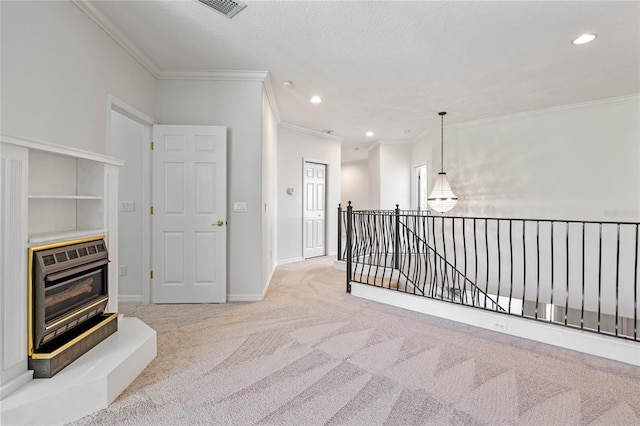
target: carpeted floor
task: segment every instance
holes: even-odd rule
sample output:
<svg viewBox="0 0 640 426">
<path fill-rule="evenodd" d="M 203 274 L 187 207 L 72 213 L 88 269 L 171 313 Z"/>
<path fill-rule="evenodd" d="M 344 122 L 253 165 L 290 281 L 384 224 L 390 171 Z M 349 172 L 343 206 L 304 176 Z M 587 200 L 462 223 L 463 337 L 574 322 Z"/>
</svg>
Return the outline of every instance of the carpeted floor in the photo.
<svg viewBox="0 0 640 426">
<path fill-rule="evenodd" d="M 264 302 L 255 303 L 230 303 L 222 305 L 155 305 L 121 304 L 121 311 L 127 316 L 137 316 L 158 331 L 158 356 L 110 407 L 74 423 L 78 425 L 247 425 L 251 424 L 310 425 L 516 424 L 521 425 L 640 425 L 640 368 L 358 299 L 344 293 L 344 273 L 333 269 L 330 258 L 320 258 L 278 267 Z"/>
</svg>

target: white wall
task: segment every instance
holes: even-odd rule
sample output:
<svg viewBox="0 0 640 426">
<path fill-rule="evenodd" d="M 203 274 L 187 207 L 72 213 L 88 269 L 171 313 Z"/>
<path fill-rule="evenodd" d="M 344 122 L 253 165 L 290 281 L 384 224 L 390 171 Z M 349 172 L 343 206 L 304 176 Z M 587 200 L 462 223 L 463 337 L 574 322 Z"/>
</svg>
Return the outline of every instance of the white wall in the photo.
<svg viewBox="0 0 640 426">
<path fill-rule="evenodd" d="M 143 212 L 147 214 L 147 207 L 143 205 L 143 188 L 142 163 L 143 147 L 148 153 L 148 142 L 145 138 L 145 126 L 115 111 L 111 112 L 111 155 L 124 160 L 126 164 L 120 169 L 119 178 L 119 201 L 134 201 L 136 210 L 129 212 L 118 212 L 118 233 L 119 237 L 118 248 L 118 265 L 126 268 L 126 275 L 119 276 L 119 299 L 126 301 L 143 301 L 142 283 L 146 281 L 143 277 L 142 265 L 143 229 Z"/>
<path fill-rule="evenodd" d="M 367 160 L 343 163 L 341 164 L 341 204 L 343 208 L 347 207 L 349 201 L 351 201 L 354 209 L 365 210 L 369 210 L 369 166 Z"/>
<path fill-rule="evenodd" d="M 294 260 L 301 260 L 303 256 L 303 206 L 302 202 L 303 164 L 304 160 L 327 164 L 327 196 L 326 200 L 327 212 L 326 220 L 327 244 L 328 255 L 335 255 L 337 248 L 337 208 L 340 201 L 340 180 L 341 144 L 339 139 L 318 133 L 301 131 L 281 124 L 278 128 L 278 150 L 277 195 L 278 203 L 277 244 L 278 262 L 284 262 Z M 295 189 L 294 195 L 287 194 L 286 190 L 291 187 Z"/>
<path fill-rule="evenodd" d="M 370 208 L 376 210 L 381 209 L 380 198 L 380 186 L 381 184 L 380 177 L 381 157 L 380 159 L 381 152 L 379 143 L 369 149 L 368 154 L 369 178 L 369 204 Z M 356 205 L 355 209 L 359 209 Z"/>
<path fill-rule="evenodd" d="M 411 144 L 405 143 L 386 143 L 382 142 L 380 146 L 380 208 L 384 210 L 395 209 L 397 204 L 402 209 L 410 209 L 411 181 Z"/>
<path fill-rule="evenodd" d="M 277 251 L 276 243 L 277 229 L 277 195 L 276 191 L 277 179 L 277 124 L 265 90 L 262 90 L 262 203 L 263 207 L 262 218 L 262 284 L 263 292 L 266 291 L 275 268 Z"/>
<path fill-rule="evenodd" d="M 1 114 L 2 133 L 43 140 L 105 154 L 107 150 L 107 95 L 111 94 L 150 116 L 155 116 L 156 88 L 157 80 L 79 9 L 71 2 L 55 1 L 29 2 L 2 2 L 1 26 Z"/>
<path fill-rule="evenodd" d="M 227 182 L 228 190 L 228 254 L 228 300 L 260 300 L 263 291 L 262 274 L 262 218 L 263 206 L 262 167 L 263 163 L 262 144 L 262 81 L 160 80 L 159 85 L 158 117 L 160 124 L 210 125 L 227 126 L 228 168 Z M 248 212 L 232 212 L 233 201 L 247 201 Z"/>
<path fill-rule="evenodd" d="M 408 143 L 388 142 L 377 142 L 369 151 L 369 204 L 372 209 L 393 210 L 398 204 L 403 209 L 410 209 L 411 191 L 411 164 L 412 144 Z"/>
<path fill-rule="evenodd" d="M 457 215 L 492 217 L 538 218 L 589 220 L 639 221 L 640 214 L 640 97 L 628 97 L 519 114 L 459 125 L 445 130 L 445 170 L 460 201 L 451 213 Z M 439 146 L 435 143 L 433 155 L 439 156 Z M 434 182 L 435 169 L 431 168 L 430 182 Z"/>
</svg>

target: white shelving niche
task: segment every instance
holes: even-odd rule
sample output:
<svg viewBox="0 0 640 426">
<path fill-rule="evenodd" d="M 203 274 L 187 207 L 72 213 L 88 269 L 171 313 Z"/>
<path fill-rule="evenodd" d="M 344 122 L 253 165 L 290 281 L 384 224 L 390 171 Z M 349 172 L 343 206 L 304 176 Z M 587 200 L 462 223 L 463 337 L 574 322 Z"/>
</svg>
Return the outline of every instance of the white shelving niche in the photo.
<svg viewBox="0 0 640 426">
<path fill-rule="evenodd" d="M 29 242 L 34 243 L 49 240 L 59 233 L 63 237 L 82 234 L 100 234 L 105 232 L 105 187 L 104 183 L 105 163 L 43 151 L 31 150 L 29 154 Z"/>
<path fill-rule="evenodd" d="M 28 236 L 29 246 L 94 235 L 107 234 L 111 223 L 117 213 L 115 206 L 116 198 L 111 197 L 117 193 L 117 169 L 124 164 L 121 160 L 85 151 L 41 141 L 30 140 L 2 135 L 2 142 L 24 147 L 28 150 Z"/>
</svg>

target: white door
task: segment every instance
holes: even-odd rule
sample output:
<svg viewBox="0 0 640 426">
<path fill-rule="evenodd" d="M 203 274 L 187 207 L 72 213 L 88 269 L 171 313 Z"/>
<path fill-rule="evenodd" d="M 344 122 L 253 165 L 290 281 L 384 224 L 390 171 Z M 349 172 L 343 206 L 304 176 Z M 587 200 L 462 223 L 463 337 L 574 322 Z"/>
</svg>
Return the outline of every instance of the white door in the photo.
<svg viewBox="0 0 640 426">
<path fill-rule="evenodd" d="M 153 273 L 151 297 L 153 303 L 226 303 L 226 128 L 219 126 L 196 126 L 156 125 L 154 129 L 154 148 L 152 154 L 152 203 L 153 207 L 152 224 L 152 267 Z"/>
<path fill-rule="evenodd" d="M 307 258 L 325 255 L 325 202 L 326 180 L 326 165 L 309 162 L 304 162 L 304 229 L 304 258 Z"/>
</svg>

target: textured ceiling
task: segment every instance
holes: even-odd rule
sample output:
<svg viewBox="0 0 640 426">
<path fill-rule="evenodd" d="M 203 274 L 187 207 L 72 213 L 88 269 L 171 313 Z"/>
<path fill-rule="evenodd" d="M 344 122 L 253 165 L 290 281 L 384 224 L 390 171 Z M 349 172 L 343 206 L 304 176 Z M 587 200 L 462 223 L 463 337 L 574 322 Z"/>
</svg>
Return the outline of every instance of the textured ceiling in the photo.
<svg viewBox="0 0 640 426">
<path fill-rule="evenodd" d="M 448 111 L 446 124 L 612 97 L 640 93 L 640 1 L 627 1 L 245 1 L 249 6 L 231 20 L 195 1 L 94 1 L 91 3 L 162 71 L 264 70 L 270 73 L 280 117 L 285 122 L 320 131 L 327 129 L 344 138 L 343 161 L 365 152 L 353 150 L 373 142 L 364 133 L 373 129 L 375 139 L 396 141 L 410 138 L 439 125 L 438 111 Z M 576 47 L 570 42 L 585 31 L 599 34 L 596 42 Z M 312 105 L 307 99 L 316 94 L 323 98 L 322 104 Z M 288 80 L 295 84 L 291 89 L 281 84 Z"/>
</svg>

